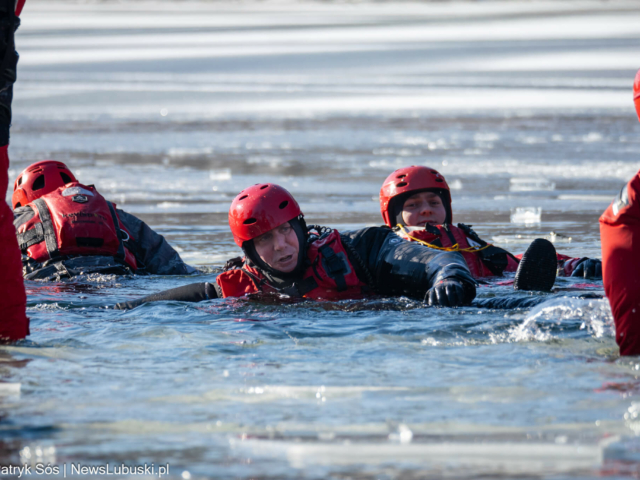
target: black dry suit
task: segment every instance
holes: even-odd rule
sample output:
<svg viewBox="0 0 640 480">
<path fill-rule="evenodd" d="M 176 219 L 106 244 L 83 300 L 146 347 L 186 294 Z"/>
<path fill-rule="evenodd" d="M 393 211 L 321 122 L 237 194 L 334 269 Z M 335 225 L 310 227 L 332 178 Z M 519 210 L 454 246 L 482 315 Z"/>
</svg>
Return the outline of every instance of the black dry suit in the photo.
<svg viewBox="0 0 640 480">
<path fill-rule="evenodd" d="M 403 295 L 421 300 L 425 299 L 425 295 L 435 286 L 448 283 L 454 283 L 460 286 L 465 304 L 470 303 L 475 296 L 475 283 L 461 254 L 454 252 L 445 252 L 426 248 L 414 242 L 408 242 L 397 236 L 389 227 L 370 227 L 364 229 L 342 233 L 340 238 L 348 256 L 348 260 L 362 283 L 373 293 L 386 296 L 396 296 Z M 206 282 L 188 285 L 117 305 L 121 309 L 132 308 L 147 302 L 160 300 L 199 301 L 220 297 L 220 290 L 218 284 Z M 305 278 L 300 277 L 288 279 L 287 284 L 295 289 L 296 285 L 303 285 Z M 275 290 L 281 290 L 281 285 L 270 285 Z M 292 290 L 287 287 L 287 294 Z"/>
</svg>

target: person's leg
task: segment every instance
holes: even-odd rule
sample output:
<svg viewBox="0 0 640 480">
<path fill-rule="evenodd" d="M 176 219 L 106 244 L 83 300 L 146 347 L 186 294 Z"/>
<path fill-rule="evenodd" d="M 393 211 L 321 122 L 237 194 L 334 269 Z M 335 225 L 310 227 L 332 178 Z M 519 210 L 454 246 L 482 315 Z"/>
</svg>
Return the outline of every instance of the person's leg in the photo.
<svg viewBox="0 0 640 480">
<path fill-rule="evenodd" d="M 26 297 L 22 275 L 21 254 L 18 246 L 11 209 L 5 201 L 0 201 L 0 340 L 19 340 L 29 334 L 29 321 L 25 314 L 26 304 Z M 14 14 L 15 0 L 0 0 L 0 192 L 6 192 L 8 187 L 8 175 L 9 159 L 7 151 L 9 140 L 9 131 L 11 119 L 11 111 L 12 91 L 16 76 L 17 56 L 13 41 L 17 20 Z"/>
<path fill-rule="evenodd" d="M 483 298 L 477 298 L 472 301 L 471 306 L 486 309 L 505 309 L 509 310 L 518 309 L 522 309 L 534 307 L 550 299 L 548 296 L 518 297 L 511 295 L 510 296 Z"/>
<path fill-rule="evenodd" d="M 620 355 L 636 355 L 640 353 L 640 171 L 621 191 L 600 218 L 604 287 L 611 306 L 616 328 L 616 340 L 620 348 Z"/>
</svg>

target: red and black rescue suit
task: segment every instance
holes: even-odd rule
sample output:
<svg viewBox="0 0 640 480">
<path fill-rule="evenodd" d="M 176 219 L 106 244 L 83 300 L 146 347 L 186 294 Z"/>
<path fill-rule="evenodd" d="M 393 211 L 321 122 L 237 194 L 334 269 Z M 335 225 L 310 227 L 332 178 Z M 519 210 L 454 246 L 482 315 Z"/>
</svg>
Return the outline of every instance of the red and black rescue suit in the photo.
<svg viewBox="0 0 640 480">
<path fill-rule="evenodd" d="M 214 298 L 237 297 L 259 292 L 273 292 L 295 297 L 323 300 L 335 300 L 361 298 L 369 294 L 392 295 L 404 295 L 422 300 L 431 287 L 447 279 L 457 280 L 464 285 L 466 303 L 470 303 L 475 296 L 475 282 L 461 254 L 456 252 L 444 252 L 424 248 L 418 244 L 401 239 L 387 227 L 373 227 L 342 233 L 326 228 L 313 227 L 308 230 L 304 272 L 296 278 L 284 281 L 270 277 L 245 258 L 228 262 L 225 271 L 218 276 L 215 283 L 200 283 L 172 289 L 129 302 L 118 304 L 115 308 L 128 309 L 148 302 L 161 300 L 200 301 Z"/>
<path fill-rule="evenodd" d="M 640 171 L 622 189 L 613 202 L 600 217 L 600 226 L 603 261 L 603 278 L 605 291 L 610 303 L 615 323 L 616 341 L 620 348 L 620 355 L 640 355 L 640 207 Z"/>
<path fill-rule="evenodd" d="M 485 277 L 500 276 L 505 272 L 516 272 L 523 254 L 515 256 L 503 249 L 489 244 L 481 239 L 470 226 L 460 223 L 456 226 L 452 225 L 426 225 L 425 228 L 407 227 L 393 229 L 397 234 L 407 240 L 427 244 L 436 248 L 455 249 L 463 255 L 473 277 L 477 279 Z M 574 258 L 557 253 L 558 265 L 558 275 L 563 276 L 572 276 L 579 265 L 589 259 L 583 258 Z"/>
<path fill-rule="evenodd" d="M 118 209 L 98 193 L 95 187 L 74 182 L 61 187 L 14 211 L 14 224 L 22 256 L 24 279 L 43 279 L 50 280 L 90 273 L 112 273 L 119 274 L 140 273 L 167 274 L 189 274 L 196 270 L 183 262 L 178 254 L 165 240 L 137 218 Z"/>
</svg>

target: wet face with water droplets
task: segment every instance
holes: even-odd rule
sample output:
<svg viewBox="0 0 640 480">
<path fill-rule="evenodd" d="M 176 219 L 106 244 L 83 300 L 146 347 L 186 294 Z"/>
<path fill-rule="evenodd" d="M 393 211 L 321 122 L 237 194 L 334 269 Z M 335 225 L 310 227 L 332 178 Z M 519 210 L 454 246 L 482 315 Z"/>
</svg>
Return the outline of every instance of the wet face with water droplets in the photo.
<svg viewBox="0 0 640 480">
<path fill-rule="evenodd" d="M 441 198 L 438 194 L 431 192 L 421 192 L 411 196 L 403 203 L 402 216 L 404 223 L 408 226 L 423 227 L 427 224 L 440 225 L 445 222 L 447 213 Z"/>
<path fill-rule="evenodd" d="M 256 251 L 262 260 L 273 269 L 286 273 L 292 272 L 296 268 L 297 264 L 299 249 L 299 241 L 294 229 L 289 222 L 285 223 L 259 236 L 254 239 L 254 244 Z"/>
</svg>

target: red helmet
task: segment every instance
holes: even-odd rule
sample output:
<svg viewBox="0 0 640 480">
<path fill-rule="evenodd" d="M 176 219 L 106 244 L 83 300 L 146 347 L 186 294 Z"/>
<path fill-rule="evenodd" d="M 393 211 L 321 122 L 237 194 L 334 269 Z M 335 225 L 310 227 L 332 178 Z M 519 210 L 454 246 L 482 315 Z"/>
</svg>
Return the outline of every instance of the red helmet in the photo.
<svg viewBox="0 0 640 480">
<path fill-rule="evenodd" d="M 390 209 L 390 205 L 394 198 L 407 193 L 417 191 L 429 189 L 435 189 L 442 190 L 444 196 L 443 201 L 450 206 L 446 209 L 450 211 L 451 198 L 450 191 L 445 179 L 440 173 L 433 169 L 425 166 L 411 166 L 396 170 L 384 181 L 380 191 L 380 201 L 381 213 L 385 224 L 391 227 L 395 226 L 395 222 L 391 222 L 393 213 Z"/>
<path fill-rule="evenodd" d="M 640 122 L 640 70 L 639 70 L 636 75 L 633 88 L 633 96 L 636 112 L 639 120 Z"/>
<path fill-rule="evenodd" d="M 45 160 L 31 165 L 22 171 L 17 178 L 14 184 L 14 191 L 12 197 L 12 205 L 14 209 L 19 206 L 23 206 L 60 187 L 68 183 L 77 181 L 73 174 L 64 163 L 51 160 Z"/>
<path fill-rule="evenodd" d="M 274 184 L 266 183 L 254 185 L 240 192 L 232 202 L 229 212 L 229 224 L 236 244 L 241 247 L 245 241 L 251 240 L 283 224 L 302 215 L 299 205 L 290 193 L 282 187 Z"/>
</svg>

